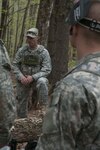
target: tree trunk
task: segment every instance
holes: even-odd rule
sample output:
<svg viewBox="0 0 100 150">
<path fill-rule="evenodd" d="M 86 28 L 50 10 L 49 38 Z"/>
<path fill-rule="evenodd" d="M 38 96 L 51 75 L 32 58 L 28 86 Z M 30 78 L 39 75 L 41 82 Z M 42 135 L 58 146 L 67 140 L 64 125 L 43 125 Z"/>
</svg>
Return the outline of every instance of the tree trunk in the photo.
<svg viewBox="0 0 100 150">
<path fill-rule="evenodd" d="M 13 37 L 12 36 L 14 31 L 13 27 L 14 15 L 13 17 L 14 11 L 14 4 L 12 4 L 10 8 L 9 6 L 9 17 L 8 15 L 9 19 L 7 27 L 6 42 L 7 40 L 6 44 L 8 52 L 10 55 L 11 57 L 12 55 L 12 49 Z"/>
<path fill-rule="evenodd" d="M 49 79 L 51 83 L 52 84 L 53 84 L 62 78 L 64 75 L 68 70 L 68 48 L 69 44 L 68 33 L 68 26 L 65 22 L 66 16 L 67 18 L 68 11 L 70 7 L 70 0 L 68 3 L 68 0 L 55 0 L 54 6 L 51 17 L 50 24 L 49 32 L 48 45 L 47 50 L 48 48 L 51 57 L 52 63 L 52 72 Z"/>
<path fill-rule="evenodd" d="M 33 28 L 36 24 L 36 21 L 37 17 L 39 4 L 37 2 L 36 4 L 32 3 L 31 5 L 30 3 L 29 14 L 29 18 L 28 25 L 29 23 L 29 28 L 32 28 L 33 25 Z"/>
<path fill-rule="evenodd" d="M 0 29 L 0 38 L 4 40 L 5 40 L 6 33 L 7 23 L 7 17 L 8 13 L 9 1 L 7 0 L 2 0 L 2 5 L 1 16 Z"/>
<path fill-rule="evenodd" d="M 15 41 L 14 47 L 13 58 L 16 52 L 18 40 L 18 36 L 19 26 L 19 18 L 20 16 L 19 11 L 20 1 L 18 0 L 17 2 L 17 6 L 18 10 L 17 14 L 16 27 L 15 40 Z"/>
<path fill-rule="evenodd" d="M 46 47 L 47 47 L 48 32 L 50 19 L 53 7 L 54 1 L 55 0 L 41 0 L 40 2 L 38 14 L 37 23 L 36 25 L 39 30 L 40 39 L 40 43 Z"/>
<path fill-rule="evenodd" d="M 24 33 L 25 27 L 25 23 L 26 19 L 29 6 L 31 0 L 28 0 L 27 4 L 23 18 L 22 27 L 21 34 L 20 35 L 18 47 L 22 47 L 21 46 L 23 42 Z"/>
</svg>

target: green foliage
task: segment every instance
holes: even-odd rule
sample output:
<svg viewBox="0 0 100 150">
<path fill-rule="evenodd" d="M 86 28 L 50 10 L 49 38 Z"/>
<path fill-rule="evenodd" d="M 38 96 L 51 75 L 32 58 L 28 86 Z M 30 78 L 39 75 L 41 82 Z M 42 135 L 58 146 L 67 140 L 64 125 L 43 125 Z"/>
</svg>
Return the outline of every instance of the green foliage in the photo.
<svg viewBox="0 0 100 150">
<path fill-rule="evenodd" d="M 76 49 L 73 48 L 69 42 L 69 59 L 68 66 L 69 70 L 76 66 L 77 60 L 76 62 L 77 57 L 77 53 Z"/>
<path fill-rule="evenodd" d="M 68 65 L 69 70 L 76 66 L 76 60 L 69 60 Z"/>
<path fill-rule="evenodd" d="M 6 35 L 6 37 L 7 38 L 3 39 L 5 43 L 5 45 L 7 48 L 10 56 L 13 57 L 13 56 L 17 49 L 18 44 L 20 40 L 20 36 L 22 29 L 23 19 L 25 12 L 25 11 L 27 4 L 28 1 L 26 0 L 9 0 L 9 7 L 7 17 Z M 35 26 L 36 24 L 38 9 L 39 4 L 40 0 L 31 0 L 30 4 L 28 8 L 27 16 L 26 17 L 26 21 L 24 23 L 24 29 L 23 38 L 23 42 L 25 42 L 25 34 L 27 30 L 28 29 Z M 0 0 L 0 12 L 2 12 L 6 13 L 6 10 L 4 9 L 2 9 L 2 1 Z"/>
</svg>

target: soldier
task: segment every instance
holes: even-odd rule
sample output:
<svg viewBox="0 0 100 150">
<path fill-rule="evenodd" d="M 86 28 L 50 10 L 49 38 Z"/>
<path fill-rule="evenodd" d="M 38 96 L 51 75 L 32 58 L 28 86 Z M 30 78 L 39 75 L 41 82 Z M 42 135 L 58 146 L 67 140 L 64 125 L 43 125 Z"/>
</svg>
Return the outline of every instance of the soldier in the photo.
<svg viewBox="0 0 100 150">
<path fill-rule="evenodd" d="M 16 106 L 15 102 L 14 93 L 12 82 L 10 74 L 11 66 L 8 54 L 5 47 L 3 42 L 2 41 L 1 39 L 0 41 L 0 150 L 9 150 L 9 146 L 7 146 L 11 138 L 10 134 L 10 130 L 12 126 L 13 122 L 16 117 Z"/>
<path fill-rule="evenodd" d="M 45 105 L 46 105 L 48 101 L 48 81 L 47 76 L 50 74 L 51 70 L 51 60 L 48 52 L 43 46 L 38 44 L 38 29 L 36 28 L 32 28 L 28 30 L 26 36 L 26 40 L 27 44 L 20 48 L 17 53 L 13 62 L 13 69 L 16 76 L 17 82 L 17 90 L 18 108 L 18 116 L 19 118 L 23 118 L 27 117 L 28 105 L 28 100 L 30 93 L 30 92 L 34 85 L 35 86 L 36 86 L 38 98 L 38 100 L 36 100 Z"/>
<path fill-rule="evenodd" d="M 81 0 L 75 4 L 69 16 L 68 22 L 70 23 L 70 39 L 72 46 L 77 49 L 77 54 L 79 62 L 75 68 L 70 72 L 60 81 L 56 84 L 50 102 L 46 115 L 44 119 L 43 128 L 43 132 L 39 140 L 37 145 L 36 150 L 100 150 L 100 0 Z"/>
</svg>

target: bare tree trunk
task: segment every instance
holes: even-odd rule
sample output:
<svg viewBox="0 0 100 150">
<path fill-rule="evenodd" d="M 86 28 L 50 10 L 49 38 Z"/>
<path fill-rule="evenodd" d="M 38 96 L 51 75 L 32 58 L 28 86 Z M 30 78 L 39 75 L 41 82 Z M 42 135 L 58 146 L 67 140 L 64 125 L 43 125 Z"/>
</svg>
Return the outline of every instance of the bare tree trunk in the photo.
<svg viewBox="0 0 100 150">
<path fill-rule="evenodd" d="M 29 27 L 30 29 L 33 25 L 33 28 L 36 24 L 37 16 L 39 4 L 38 3 L 34 4 L 33 3 L 30 5 L 29 12 Z"/>
<path fill-rule="evenodd" d="M 14 19 L 13 21 L 14 15 L 13 17 L 14 11 L 14 2 L 10 8 L 9 6 L 9 14 L 8 18 L 9 16 L 7 27 L 6 40 L 7 41 L 6 44 L 8 51 L 11 57 L 12 54 L 12 49 L 11 49 L 13 41 L 12 34 L 13 36 L 13 23 Z"/>
<path fill-rule="evenodd" d="M 40 43 L 46 47 L 47 47 L 48 32 L 50 22 L 51 12 L 52 14 L 53 5 L 55 0 L 41 0 L 40 3 L 39 10 L 38 14 L 37 23 L 36 25 L 39 30 L 40 39 Z"/>
<path fill-rule="evenodd" d="M 52 62 L 52 68 L 53 66 L 52 72 L 49 79 L 52 84 L 53 84 L 62 78 L 67 71 L 68 71 L 68 47 L 69 43 L 68 34 L 68 27 L 66 23 L 65 22 L 66 16 L 67 18 L 68 11 L 70 8 L 70 0 L 69 1 L 68 3 L 68 0 L 55 0 L 55 2 L 51 18 L 50 23 L 49 33 L 48 44 L 48 49 L 51 56 Z"/>
<path fill-rule="evenodd" d="M 17 46 L 17 42 L 18 38 L 17 40 L 18 36 L 19 26 L 19 2 L 21 1 L 18 0 L 17 2 L 17 6 L 18 10 L 17 14 L 16 27 L 15 40 L 14 48 L 13 57 L 15 55 Z"/>
<path fill-rule="evenodd" d="M 2 0 L 2 5 L 1 16 L 0 29 L 0 38 L 4 40 L 5 40 L 6 33 L 7 23 L 7 17 L 8 13 L 9 1 L 7 0 Z"/>
<path fill-rule="evenodd" d="M 22 47 L 21 46 L 23 42 L 23 39 L 25 27 L 25 23 L 26 19 L 29 6 L 31 0 L 28 0 L 27 3 L 27 4 L 24 15 L 23 20 L 21 34 L 20 35 L 18 47 Z"/>
</svg>

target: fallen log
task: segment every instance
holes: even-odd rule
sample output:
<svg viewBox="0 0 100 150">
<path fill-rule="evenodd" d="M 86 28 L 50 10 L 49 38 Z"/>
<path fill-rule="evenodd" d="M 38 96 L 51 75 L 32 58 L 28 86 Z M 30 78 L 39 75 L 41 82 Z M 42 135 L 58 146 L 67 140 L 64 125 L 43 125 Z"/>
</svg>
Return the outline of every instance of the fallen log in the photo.
<svg viewBox="0 0 100 150">
<path fill-rule="evenodd" d="M 20 143 L 21 142 L 27 142 L 33 140 L 37 140 L 41 134 L 42 130 L 42 124 L 43 120 L 46 110 L 46 108 L 44 107 L 40 109 L 34 111 L 32 117 L 24 118 L 20 119 L 16 119 L 14 122 L 14 124 L 11 130 L 12 139 L 13 139 Z"/>
</svg>

